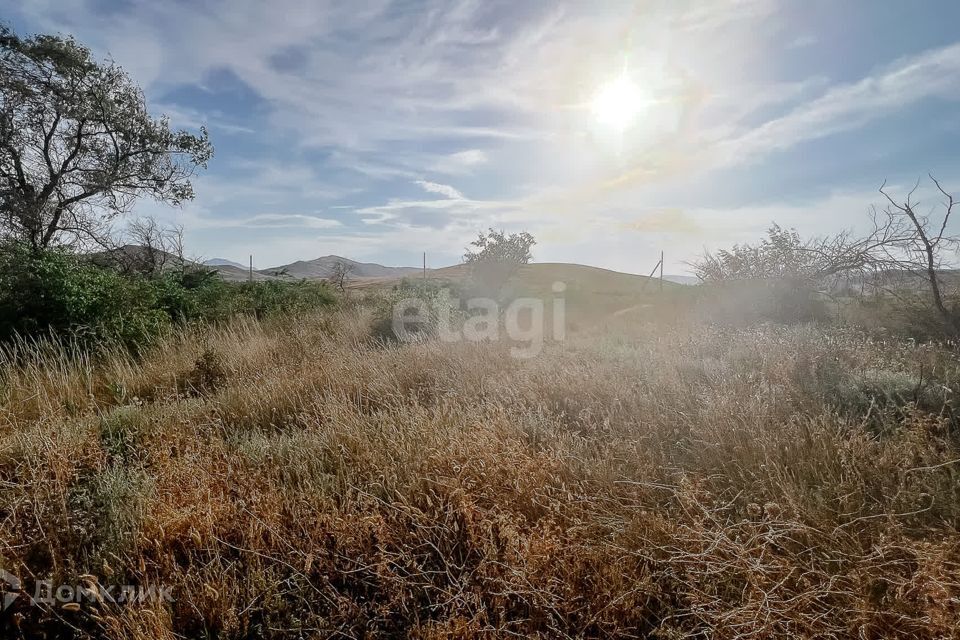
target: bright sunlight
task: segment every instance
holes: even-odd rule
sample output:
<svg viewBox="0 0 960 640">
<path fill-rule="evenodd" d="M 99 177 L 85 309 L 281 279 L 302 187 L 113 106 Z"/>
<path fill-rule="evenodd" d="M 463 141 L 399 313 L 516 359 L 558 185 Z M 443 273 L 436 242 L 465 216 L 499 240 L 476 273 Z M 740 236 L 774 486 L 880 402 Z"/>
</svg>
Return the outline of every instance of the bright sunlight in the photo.
<svg viewBox="0 0 960 640">
<path fill-rule="evenodd" d="M 638 86 L 624 74 L 600 87 L 592 103 L 592 111 L 597 121 L 605 126 L 621 131 L 627 129 L 636 119 L 643 105 L 643 96 Z"/>
</svg>

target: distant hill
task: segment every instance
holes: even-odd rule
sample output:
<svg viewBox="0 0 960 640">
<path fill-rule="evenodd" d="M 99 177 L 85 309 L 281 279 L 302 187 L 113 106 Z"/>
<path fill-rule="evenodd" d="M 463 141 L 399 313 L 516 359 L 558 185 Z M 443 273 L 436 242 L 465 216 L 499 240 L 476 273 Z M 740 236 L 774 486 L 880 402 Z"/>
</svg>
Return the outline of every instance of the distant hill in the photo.
<svg viewBox="0 0 960 640">
<path fill-rule="evenodd" d="M 595 306 L 597 311 L 622 308 L 635 304 L 638 296 L 644 297 L 659 291 L 659 279 L 571 263 L 534 263 L 520 267 L 506 286 L 516 295 L 550 296 L 554 282 L 566 284 L 566 294 L 570 300 L 580 299 L 588 306 Z M 361 262 L 334 255 L 328 255 L 313 260 L 299 261 L 287 265 L 252 271 L 253 281 L 288 280 L 321 280 L 329 278 L 338 262 L 348 265 L 351 269 L 348 280 L 351 287 L 367 287 L 390 286 L 405 278 L 420 278 L 424 272 L 419 267 L 392 267 L 374 263 Z M 182 266 L 181 260 L 175 256 L 161 252 L 152 252 L 135 244 L 91 255 L 92 259 L 99 264 L 117 266 L 128 269 L 141 269 L 148 264 L 151 255 L 166 269 Z M 223 258 L 205 260 L 201 265 L 214 271 L 224 280 L 230 282 L 247 282 L 251 276 L 248 266 Z M 469 264 L 427 270 L 427 278 L 457 284 L 470 285 L 471 271 Z M 682 276 L 664 276 L 664 289 L 683 289 L 673 278 L 685 283 L 696 278 Z M 182 264 L 195 265 L 185 259 Z M 483 291 L 472 291 L 480 296 Z"/>
<path fill-rule="evenodd" d="M 290 277 L 301 279 L 324 279 L 331 276 L 335 266 L 338 262 L 348 265 L 351 269 L 349 278 L 380 278 L 401 277 L 420 272 L 417 267 L 390 267 L 374 263 L 359 262 L 335 255 L 330 255 L 307 261 L 299 261 L 286 265 L 260 270 L 260 274 L 271 275 L 283 273 Z"/>
<path fill-rule="evenodd" d="M 104 267 L 112 267 L 125 271 L 148 272 L 158 269 L 162 271 L 178 268 L 192 263 L 175 255 L 156 249 L 151 249 L 138 245 L 125 245 L 120 247 L 88 254 L 89 259 L 95 264 Z"/>
<path fill-rule="evenodd" d="M 249 269 L 248 265 L 241 264 L 228 259 L 220 258 L 213 258 L 204 261 L 202 264 L 206 266 L 217 267 L 229 266 L 241 269 Z"/>
<path fill-rule="evenodd" d="M 216 272 L 225 280 L 233 282 L 248 281 L 251 277 L 249 267 L 225 258 L 215 258 L 206 260 L 200 264 L 163 252 L 136 245 L 127 245 L 117 248 L 89 254 L 90 259 L 98 265 L 115 267 L 131 271 L 149 271 L 151 262 L 163 271 L 185 265 L 194 265 L 206 267 Z M 374 263 L 365 263 L 334 255 L 330 255 L 307 261 L 298 261 L 288 265 L 253 271 L 253 281 L 265 281 L 279 278 L 317 280 L 329 278 L 338 262 L 350 266 L 349 280 L 391 279 L 422 272 L 416 267 L 390 267 Z"/>
<path fill-rule="evenodd" d="M 627 310 L 643 310 L 647 304 L 657 300 L 661 297 L 659 279 L 641 275 L 624 273 L 591 266 L 568 263 L 532 263 L 519 268 L 498 293 L 487 292 L 472 283 L 470 265 L 462 264 L 428 271 L 428 278 L 465 287 L 462 296 L 499 296 L 502 292 L 508 297 L 529 297 L 547 300 L 560 295 L 565 299 L 567 318 L 575 325 L 595 324 L 614 314 L 622 313 Z M 682 293 L 686 290 L 685 286 L 665 280 L 663 286 L 664 293 L 675 294 Z M 562 293 L 553 288 L 556 283 L 563 283 Z"/>
<path fill-rule="evenodd" d="M 251 276 L 249 268 L 239 267 L 228 264 L 216 266 L 209 266 L 210 269 L 214 271 L 224 280 L 230 282 L 246 282 L 250 280 Z M 252 275 L 252 280 L 258 282 L 278 279 L 277 277 L 254 271 Z"/>
<path fill-rule="evenodd" d="M 619 293 L 651 290 L 659 285 L 658 279 L 646 276 L 621 272 L 590 266 L 571 263 L 531 263 L 520 267 L 510 281 L 516 288 L 528 291 L 547 291 L 556 281 L 587 290 Z M 457 282 L 467 281 L 470 276 L 470 265 L 460 264 L 428 271 L 428 277 Z M 677 285 L 665 279 L 665 286 L 672 288 Z"/>
</svg>

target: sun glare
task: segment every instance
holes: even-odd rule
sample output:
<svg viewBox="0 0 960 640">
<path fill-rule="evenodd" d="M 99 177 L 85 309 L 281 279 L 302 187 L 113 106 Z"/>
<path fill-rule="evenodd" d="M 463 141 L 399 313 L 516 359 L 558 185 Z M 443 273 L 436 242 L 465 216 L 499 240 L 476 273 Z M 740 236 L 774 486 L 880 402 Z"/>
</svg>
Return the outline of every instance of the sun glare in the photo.
<svg viewBox="0 0 960 640">
<path fill-rule="evenodd" d="M 642 107 L 643 98 L 639 87 L 624 74 L 616 79 L 609 82 L 600 88 L 592 103 L 592 112 L 597 121 L 606 126 L 622 131 L 629 127 L 636 119 Z"/>
</svg>

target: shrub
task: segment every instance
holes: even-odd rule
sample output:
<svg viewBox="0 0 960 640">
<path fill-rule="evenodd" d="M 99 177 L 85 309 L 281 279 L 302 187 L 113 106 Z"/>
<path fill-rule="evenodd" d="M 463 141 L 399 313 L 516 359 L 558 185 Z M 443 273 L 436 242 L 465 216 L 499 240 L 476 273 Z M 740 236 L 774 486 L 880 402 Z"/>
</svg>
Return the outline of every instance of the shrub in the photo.
<svg viewBox="0 0 960 640">
<path fill-rule="evenodd" d="M 294 282 L 264 281 L 231 285 L 224 283 L 228 289 L 235 287 L 235 293 L 240 304 L 238 312 L 252 314 L 259 318 L 288 313 L 299 313 L 333 304 L 336 298 L 329 285 L 321 282 L 311 282 L 303 280 Z"/>
<path fill-rule="evenodd" d="M 200 395 L 216 390 L 227 378 L 227 371 L 223 356 L 214 350 L 207 348 L 195 362 L 193 368 L 183 376 L 183 383 L 187 392 Z"/>
<path fill-rule="evenodd" d="M 769 321 L 785 324 L 829 322 L 832 318 L 828 303 L 824 296 L 801 284 L 789 281 L 745 280 L 703 285 L 701 300 L 701 312 L 709 321 L 736 326 L 744 326 L 759 322 Z"/>
<path fill-rule="evenodd" d="M 445 317 L 453 321 L 460 316 L 458 291 L 449 286 L 436 283 L 405 279 L 389 291 L 376 296 L 373 301 L 374 317 L 370 331 L 374 337 L 388 341 L 404 337 L 396 335 L 393 322 L 395 310 L 400 304 L 409 311 L 404 327 L 408 333 L 424 336 L 436 336 Z M 412 306 L 413 299 L 422 305 L 418 308 Z M 420 321 L 413 319 L 414 314 L 419 317 Z"/>
<path fill-rule="evenodd" d="M 62 251 L 34 252 L 18 244 L 0 248 L 0 343 L 16 336 L 34 338 L 52 334 L 65 335 L 84 347 L 118 342 L 135 353 L 140 353 L 173 325 L 197 322 L 221 322 L 239 314 L 249 314 L 259 318 L 288 313 L 300 313 L 333 304 L 336 298 L 327 284 L 307 282 L 263 282 L 236 284 L 223 282 L 212 272 L 197 267 L 163 273 L 154 277 L 121 273 L 109 267 L 100 266 Z"/>
<path fill-rule="evenodd" d="M 69 335 L 84 343 L 95 343 L 105 340 L 118 341 L 135 351 L 147 345 L 170 326 L 170 317 L 161 307 L 156 286 L 144 279 L 124 277 L 114 271 L 91 265 L 60 251 L 31 252 L 18 245 L 0 250 L 0 340 L 8 340 L 15 335 L 34 337 L 52 332 Z"/>
</svg>

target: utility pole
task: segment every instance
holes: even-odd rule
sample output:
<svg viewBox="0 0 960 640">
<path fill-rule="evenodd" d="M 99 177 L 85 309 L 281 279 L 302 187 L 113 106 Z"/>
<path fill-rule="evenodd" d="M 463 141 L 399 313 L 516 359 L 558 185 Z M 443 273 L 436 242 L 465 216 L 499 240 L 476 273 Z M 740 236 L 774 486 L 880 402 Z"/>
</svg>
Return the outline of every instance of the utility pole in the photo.
<svg viewBox="0 0 960 640">
<path fill-rule="evenodd" d="M 423 252 L 423 279 L 425 283 L 427 279 L 427 267 L 426 256 L 426 252 Z"/>
<path fill-rule="evenodd" d="M 660 264 L 659 283 L 659 287 L 661 294 L 663 290 L 663 273 L 664 253 L 665 252 L 661 251 Z"/>
<path fill-rule="evenodd" d="M 249 282 L 253 283 L 253 258 L 252 253 L 249 257 Z"/>
</svg>

